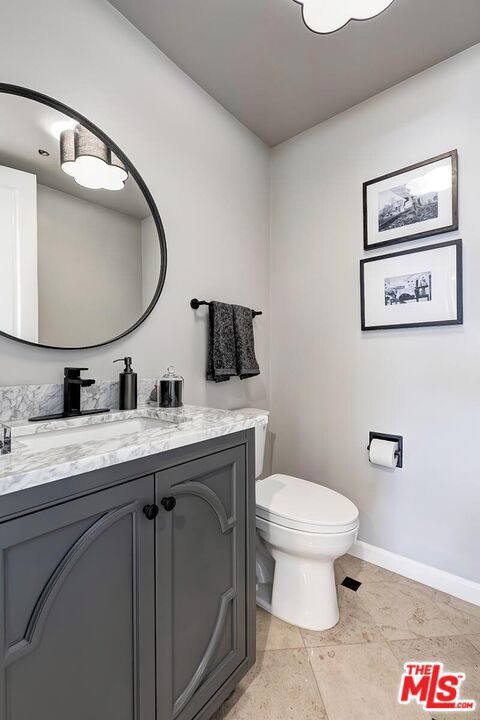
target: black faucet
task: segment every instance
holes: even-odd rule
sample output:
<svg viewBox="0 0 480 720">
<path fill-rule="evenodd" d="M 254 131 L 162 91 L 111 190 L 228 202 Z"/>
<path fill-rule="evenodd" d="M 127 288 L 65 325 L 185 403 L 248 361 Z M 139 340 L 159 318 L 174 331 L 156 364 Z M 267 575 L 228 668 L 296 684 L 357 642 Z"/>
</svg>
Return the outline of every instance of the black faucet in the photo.
<svg viewBox="0 0 480 720">
<path fill-rule="evenodd" d="M 94 379 L 85 379 L 81 377 L 81 372 L 89 369 L 87 368 L 82 368 L 64 367 L 64 408 L 63 413 L 34 417 L 28 419 L 33 422 L 75 417 L 109 412 L 109 409 L 103 409 L 81 410 L 81 388 L 90 386 L 96 383 Z"/>
<path fill-rule="evenodd" d="M 81 372 L 89 370 L 86 368 L 80 368 L 64 367 L 64 410 L 63 415 L 67 417 L 77 416 L 81 414 L 81 404 L 80 400 L 82 387 L 88 387 L 96 383 L 94 379 L 81 379 Z"/>
</svg>

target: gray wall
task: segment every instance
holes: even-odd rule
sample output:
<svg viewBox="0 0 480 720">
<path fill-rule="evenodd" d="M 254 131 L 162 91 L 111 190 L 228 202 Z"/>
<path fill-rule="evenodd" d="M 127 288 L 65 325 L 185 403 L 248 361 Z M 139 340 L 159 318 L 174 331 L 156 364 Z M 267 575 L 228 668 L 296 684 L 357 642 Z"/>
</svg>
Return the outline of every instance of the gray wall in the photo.
<svg viewBox="0 0 480 720">
<path fill-rule="evenodd" d="M 39 298 L 39 341 L 44 344 L 68 347 L 91 345 L 116 336 L 136 322 L 143 312 L 141 221 L 118 212 L 42 185 L 38 185 L 37 192 Z"/>
<path fill-rule="evenodd" d="M 478 550 L 480 546 L 478 432 L 480 412 L 480 244 L 478 232 L 480 75 L 480 45 L 279 146 L 273 153 L 271 302 L 272 428 L 275 435 L 274 470 L 295 474 L 336 489 L 351 498 L 361 510 L 360 539 L 405 556 L 480 582 Z M 390 330 L 362 334 L 360 328 L 359 259 L 383 252 L 362 253 L 362 182 L 454 148 L 459 150 L 460 232 L 431 239 L 431 243 L 463 236 L 465 324 L 457 327 Z M 369 429 L 405 435 L 405 469 L 389 472 L 369 465 L 366 450 Z M 426 240 L 397 246 L 397 251 L 427 244 Z"/>
<path fill-rule="evenodd" d="M 268 314 L 269 154 L 267 148 L 153 46 L 104 0 L 46 0 L 40 3 L 20 0 L 3 4 L 0 28 L 0 80 L 42 91 L 74 107 L 98 125 L 115 140 L 142 174 L 156 201 L 165 226 L 169 252 L 169 265 L 164 292 L 155 311 L 137 331 L 113 346 L 82 352 L 47 351 L 28 347 L 0 337 L 0 384 L 59 381 L 64 364 L 88 366 L 94 378 L 114 379 L 119 369 L 110 362 L 118 356 L 133 355 L 135 368 L 143 377 L 159 375 L 172 362 L 186 379 L 186 399 L 190 402 L 221 407 L 248 405 L 267 406 L 268 368 Z M 193 296 L 236 302 L 264 310 L 264 315 L 256 320 L 257 350 L 263 374 L 253 380 L 216 385 L 205 381 L 206 335 L 206 310 L 195 312 L 188 305 Z"/>
</svg>

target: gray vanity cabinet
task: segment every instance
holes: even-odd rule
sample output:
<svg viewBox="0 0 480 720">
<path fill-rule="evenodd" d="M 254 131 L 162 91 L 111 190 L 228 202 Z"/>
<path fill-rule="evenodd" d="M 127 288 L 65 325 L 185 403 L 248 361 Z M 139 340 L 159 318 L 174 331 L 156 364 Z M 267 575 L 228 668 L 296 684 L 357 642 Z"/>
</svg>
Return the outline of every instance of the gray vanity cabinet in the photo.
<svg viewBox="0 0 480 720">
<path fill-rule="evenodd" d="M 154 481 L 151 476 L 82 497 L 0 524 L 0 720 L 151 720 L 155 717 L 154 696 L 155 643 L 154 638 L 154 523 L 148 521 L 141 509 L 153 499 Z"/>
<path fill-rule="evenodd" d="M 0 499 L 0 720 L 208 720 L 255 661 L 255 563 L 254 431 L 243 432 L 52 483 Z"/>
<path fill-rule="evenodd" d="M 157 679 L 158 717 L 164 720 L 175 718 L 186 720 L 192 719 L 246 658 L 246 466 L 246 447 L 242 445 L 195 460 L 156 474 L 156 498 L 160 509 L 156 524 L 157 632 Z"/>
</svg>

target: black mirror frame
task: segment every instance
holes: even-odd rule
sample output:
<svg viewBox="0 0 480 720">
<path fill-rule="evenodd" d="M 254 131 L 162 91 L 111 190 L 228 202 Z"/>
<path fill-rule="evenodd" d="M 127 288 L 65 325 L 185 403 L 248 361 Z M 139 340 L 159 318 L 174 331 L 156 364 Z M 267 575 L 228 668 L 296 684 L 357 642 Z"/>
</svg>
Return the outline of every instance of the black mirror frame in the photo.
<svg viewBox="0 0 480 720">
<path fill-rule="evenodd" d="M 31 342 L 0 331 L 0 335 L 13 340 L 30 346 L 56 350 L 65 350 L 76 351 L 100 347 L 110 344 L 128 335 L 140 326 L 152 312 L 158 301 L 164 286 L 167 268 L 167 246 L 164 228 L 155 202 L 145 182 L 135 167 L 119 147 L 97 126 L 82 115 L 65 104 L 39 92 L 19 86 L 0 82 L 0 93 L 4 93 L 24 97 L 44 104 L 76 120 L 83 126 L 92 132 L 106 144 L 124 164 L 139 187 L 151 211 L 158 235 L 160 247 L 160 275 L 154 296 L 150 304 L 139 320 L 124 332 L 104 342 L 91 345 L 75 347 L 63 347 Z"/>
</svg>

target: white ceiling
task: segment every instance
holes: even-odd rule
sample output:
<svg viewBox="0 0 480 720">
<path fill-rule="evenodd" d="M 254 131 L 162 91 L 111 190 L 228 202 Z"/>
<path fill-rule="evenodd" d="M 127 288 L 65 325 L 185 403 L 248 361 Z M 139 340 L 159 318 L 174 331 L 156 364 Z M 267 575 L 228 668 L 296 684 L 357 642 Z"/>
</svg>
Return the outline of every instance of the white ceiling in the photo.
<svg viewBox="0 0 480 720">
<path fill-rule="evenodd" d="M 268 144 L 273 146 L 407 78 L 479 42 L 480 38 L 480 0 L 396 0 L 388 10 L 373 20 L 349 23 L 345 28 L 331 35 L 316 35 L 306 28 L 301 17 L 301 5 L 291 0 L 109 0 L 112 4 L 181 68 L 235 116 Z"/>
</svg>

